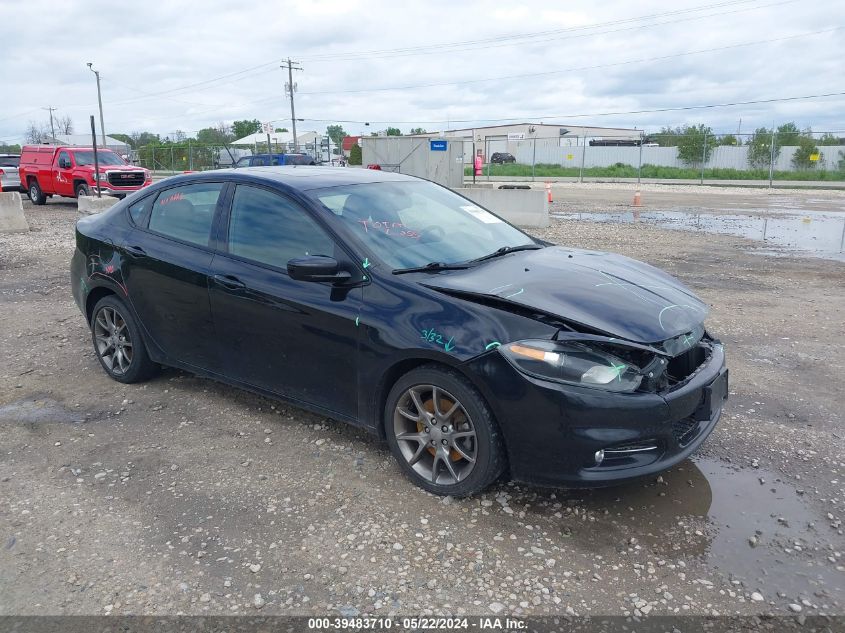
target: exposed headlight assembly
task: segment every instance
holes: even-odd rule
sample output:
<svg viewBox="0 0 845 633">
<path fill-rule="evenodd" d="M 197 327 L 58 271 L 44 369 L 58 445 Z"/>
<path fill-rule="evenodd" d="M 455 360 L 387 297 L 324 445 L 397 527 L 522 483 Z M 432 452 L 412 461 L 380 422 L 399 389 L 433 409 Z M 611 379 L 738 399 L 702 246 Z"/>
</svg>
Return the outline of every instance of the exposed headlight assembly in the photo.
<svg viewBox="0 0 845 633">
<path fill-rule="evenodd" d="M 525 340 L 503 345 L 498 349 L 512 365 L 524 373 L 546 379 L 617 392 L 632 392 L 638 389 L 643 379 L 639 368 L 603 350 L 595 348 L 584 343 L 546 340 Z"/>
</svg>

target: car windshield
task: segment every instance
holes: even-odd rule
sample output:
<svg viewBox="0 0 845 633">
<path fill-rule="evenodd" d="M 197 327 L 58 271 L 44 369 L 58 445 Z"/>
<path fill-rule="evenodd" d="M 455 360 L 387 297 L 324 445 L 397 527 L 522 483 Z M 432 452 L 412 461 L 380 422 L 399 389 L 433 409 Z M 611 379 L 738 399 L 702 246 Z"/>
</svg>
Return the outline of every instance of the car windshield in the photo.
<svg viewBox="0 0 845 633">
<path fill-rule="evenodd" d="M 98 161 L 100 165 L 123 165 L 127 164 L 120 156 L 110 151 L 104 151 L 98 151 Z M 77 151 L 73 153 L 78 166 L 94 165 L 94 152 L 93 151 Z"/>
<path fill-rule="evenodd" d="M 490 255 L 502 248 L 535 245 L 534 241 L 528 236 L 472 202 L 444 188 L 429 182 L 389 182 L 349 185 L 313 190 L 308 193 L 334 214 L 346 232 L 362 243 L 366 249 L 395 269 L 423 267 L 431 263 L 456 264 Z"/>
<path fill-rule="evenodd" d="M 0 167 L 4 167 L 7 166 L 11 167 L 15 167 L 19 166 L 20 160 L 20 156 L 0 156 Z"/>
</svg>

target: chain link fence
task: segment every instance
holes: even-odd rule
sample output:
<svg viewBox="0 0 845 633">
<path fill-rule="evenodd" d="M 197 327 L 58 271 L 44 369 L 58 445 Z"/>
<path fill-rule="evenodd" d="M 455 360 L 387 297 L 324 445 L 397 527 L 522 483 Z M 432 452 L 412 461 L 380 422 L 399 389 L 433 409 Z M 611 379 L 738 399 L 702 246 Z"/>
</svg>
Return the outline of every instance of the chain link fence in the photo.
<svg viewBox="0 0 845 633">
<path fill-rule="evenodd" d="M 481 142 L 464 141 L 465 175 L 476 180 L 486 180 L 567 178 L 582 181 L 587 178 L 686 180 L 699 182 L 740 180 L 773 181 L 845 181 L 845 131 L 812 133 L 793 130 L 759 128 L 755 133 L 735 134 L 715 134 L 703 128 L 689 128 L 683 132 L 660 134 L 644 134 L 641 139 L 617 140 L 582 137 L 541 137 L 518 140 L 488 136 Z M 483 158 L 481 173 L 476 173 L 473 160 L 480 150 Z"/>
<path fill-rule="evenodd" d="M 268 153 L 268 147 L 266 143 L 250 148 L 238 147 L 227 145 L 213 145 L 201 144 L 191 141 L 187 141 L 180 143 L 168 143 L 142 146 L 131 151 L 130 158 L 133 163 L 157 173 L 170 175 L 178 173 L 211 170 L 231 167 L 240 158 L 258 153 Z M 299 148 L 299 153 L 305 153 L 315 157 L 315 162 L 322 162 L 322 148 L 318 145 L 309 144 Z M 269 153 L 285 153 L 286 149 L 271 143 Z"/>
</svg>

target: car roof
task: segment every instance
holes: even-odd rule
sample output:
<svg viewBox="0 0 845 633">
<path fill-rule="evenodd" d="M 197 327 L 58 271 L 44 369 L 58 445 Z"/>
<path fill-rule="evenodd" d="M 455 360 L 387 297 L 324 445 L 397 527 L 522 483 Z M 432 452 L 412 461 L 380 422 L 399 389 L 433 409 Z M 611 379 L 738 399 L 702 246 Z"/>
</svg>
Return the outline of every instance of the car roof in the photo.
<svg viewBox="0 0 845 633">
<path fill-rule="evenodd" d="M 379 170 L 360 168 L 317 166 L 258 166 L 246 168 L 214 170 L 201 173 L 187 174 L 166 179 L 167 183 L 174 184 L 181 180 L 214 180 L 224 176 L 239 180 L 253 180 L 277 182 L 293 189 L 302 191 L 323 188 L 357 184 L 384 182 L 412 182 L 421 180 L 412 176 Z"/>
</svg>

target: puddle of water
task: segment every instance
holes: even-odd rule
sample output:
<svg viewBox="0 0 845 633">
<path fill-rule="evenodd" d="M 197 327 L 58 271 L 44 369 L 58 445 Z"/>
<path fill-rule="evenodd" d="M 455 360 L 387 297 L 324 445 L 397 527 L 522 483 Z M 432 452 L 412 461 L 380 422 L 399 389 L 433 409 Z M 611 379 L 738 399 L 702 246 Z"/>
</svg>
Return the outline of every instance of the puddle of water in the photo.
<svg viewBox="0 0 845 633">
<path fill-rule="evenodd" d="M 801 215 L 787 214 L 773 214 L 766 216 L 743 214 L 717 214 L 680 211 L 665 211 L 653 212 L 632 210 L 623 212 L 603 213 L 555 213 L 550 216 L 560 219 L 575 219 L 596 222 L 616 222 L 625 223 L 644 222 L 664 228 L 727 234 L 764 242 L 814 256 L 844 261 L 845 216 L 812 211 L 802 211 Z"/>
<path fill-rule="evenodd" d="M 0 422 L 25 423 L 44 423 L 57 422 L 78 424 L 84 422 L 84 414 L 68 409 L 57 401 L 49 398 L 31 398 L 20 400 L 0 406 Z"/>
<path fill-rule="evenodd" d="M 761 470 L 740 470 L 717 461 L 698 458 L 695 462 L 688 460 L 662 475 L 664 483 L 636 483 L 620 487 L 594 491 L 582 500 L 590 508 L 621 515 L 627 533 L 668 558 L 691 555 L 702 558 L 710 567 L 729 577 L 744 581 L 749 590 L 765 589 L 764 594 L 773 597 L 777 590 L 791 597 L 808 596 L 821 591 L 832 597 L 845 595 L 845 575 L 826 559 L 833 553 L 827 547 L 838 539 L 826 519 L 816 514 L 805 504 L 797 490 L 779 480 L 778 474 Z M 691 540 L 683 538 L 693 522 L 704 523 L 701 536 Z M 757 536 L 758 544 L 753 548 L 748 539 Z"/>
</svg>

